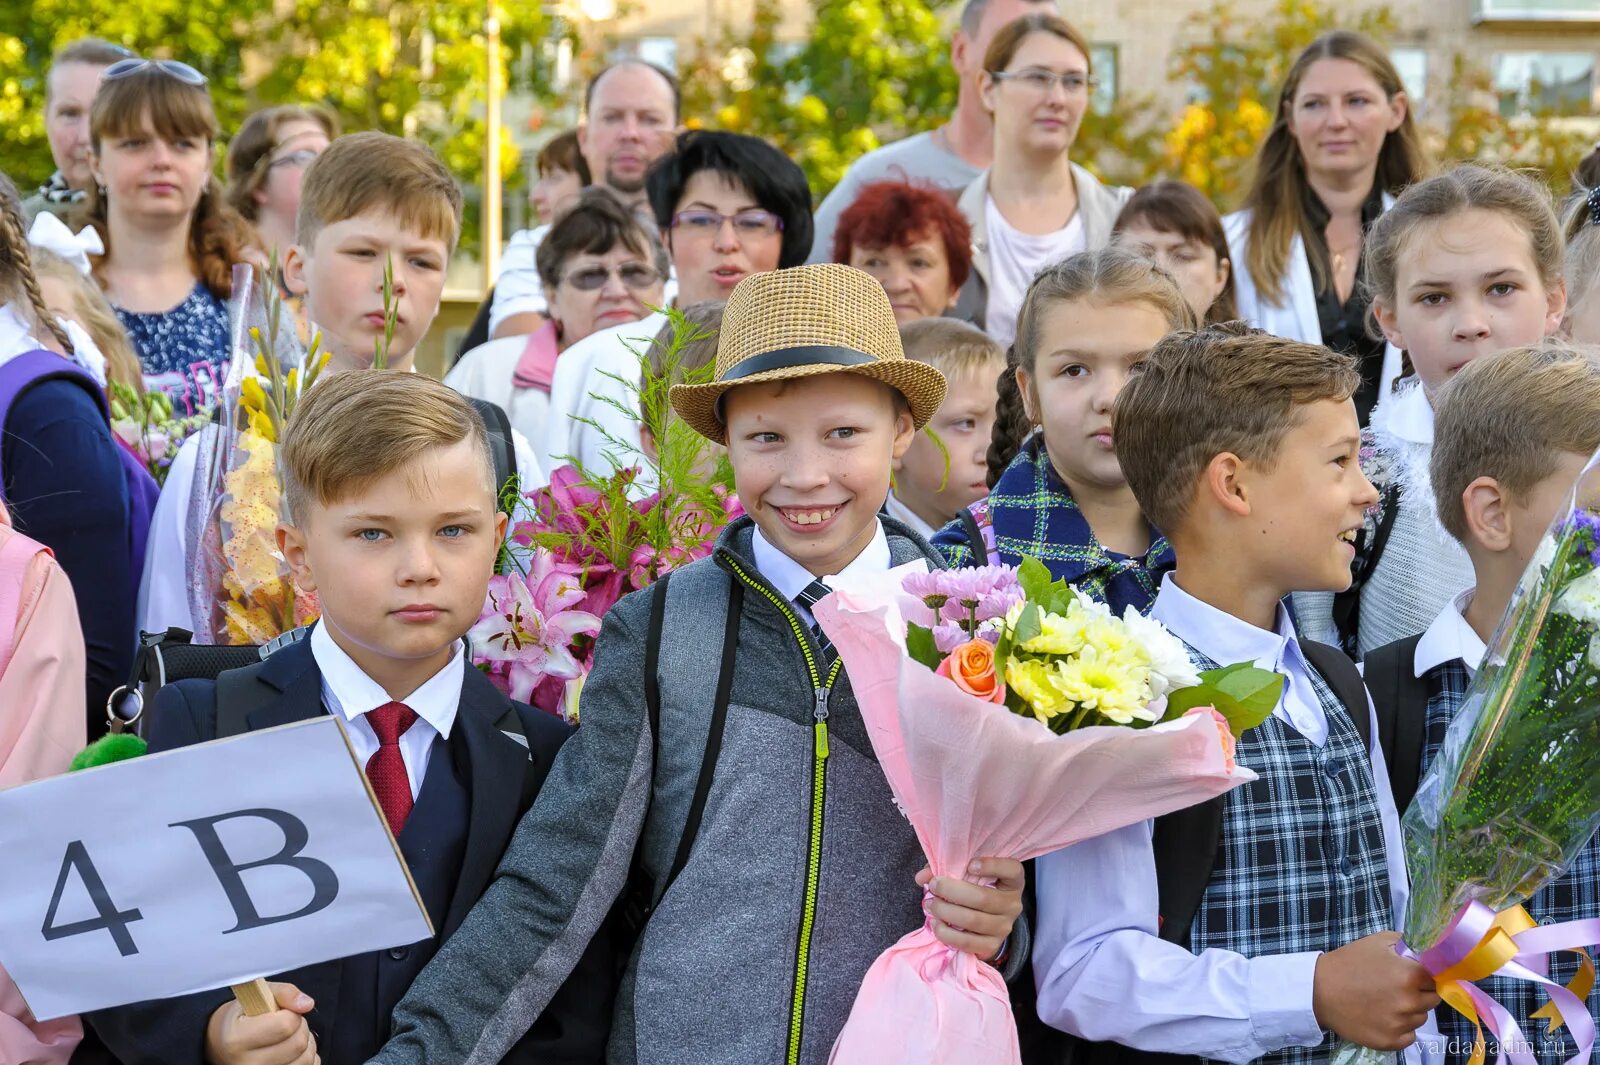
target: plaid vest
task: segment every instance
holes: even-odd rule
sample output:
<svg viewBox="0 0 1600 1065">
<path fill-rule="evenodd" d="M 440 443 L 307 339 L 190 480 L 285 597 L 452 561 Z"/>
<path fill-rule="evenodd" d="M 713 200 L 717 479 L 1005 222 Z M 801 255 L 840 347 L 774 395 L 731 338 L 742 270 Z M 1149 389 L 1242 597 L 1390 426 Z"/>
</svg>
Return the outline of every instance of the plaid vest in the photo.
<svg viewBox="0 0 1600 1065">
<path fill-rule="evenodd" d="M 1276 715 L 1239 738 L 1237 763 L 1254 771 L 1260 779 L 1231 791 L 1225 800 L 1219 856 L 1190 930 L 1189 948 L 1195 955 L 1216 947 L 1251 957 L 1332 950 L 1394 925 L 1383 829 L 1372 776 L 1370 756 L 1341 702 L 1314 669 L 1308 671 L 1328 724 L 1328 738 L 1320 749 Z M 1328 1032 L 1317 1047 L 1288 1047 L 1258 1060 L 1275 1063 L 1329 1062 L 1337 1040 Z M 1191 656 L 1202 670 L 1216 666 L 1191 648 Z"/>
<path fill-rule="evenodd" d="M 1525 905 L 1532 917 L 1544 925 L 1600 916 L 1600 836 L 1596 836 L 1579 852 L 1570 869 L 1537 892 Z M 1529 1019 L 1548 999 L 1531 982 L 1489 977 L 1478 985 L 1508 1009 L 1522 1031 L 1526 1046 L 1519 1048 L 1535 1055 L 1542 1065 L 1556 1065 L 1572 1057 L 1577 1049 L 1567 1029 L 1549 1035 L 1547 1021 Z M 1471 677 L 1461 660 L 1452 658 L 1424 674 L 1429 691 L 1421 768 L 1425 774 L 1443 745 L 1446 730 L 1463 703 Z M 1449 1065 L 1467 1062 L 1475 1039 L 1471 1024 L 1455 1010 L 1443 1005 L 1435 1012 L 1444 1041 L 1444 1060 Z M 1578 956 L 1564 951 L 1551 957 L 1550 978 L 1564 985 L 1579 971 Z M 1586 1000 L 1592 1016 L 1600 1010 L 1600 988 Z M 1495 1041 L 1485 1032 L 1485 1040 L 1490 1058 L 1496 1053 Z"/>
</svg>

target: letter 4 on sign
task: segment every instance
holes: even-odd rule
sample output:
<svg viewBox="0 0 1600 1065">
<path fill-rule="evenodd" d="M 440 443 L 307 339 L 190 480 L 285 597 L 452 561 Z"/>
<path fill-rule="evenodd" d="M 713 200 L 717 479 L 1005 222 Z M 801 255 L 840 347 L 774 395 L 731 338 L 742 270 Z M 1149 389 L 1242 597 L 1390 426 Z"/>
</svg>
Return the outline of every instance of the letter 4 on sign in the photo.
<svg viewBox="0 0 1600 1065">
<path fill-rule="evenodd" d="M 434 934 L 426 912 L 336 718 L 322 718 L 119 763 L 0 791 L 0 955 L 33 1013 L 40 1020 L 230 985 L 345 956 L 415 943 Z"/>
</svg>

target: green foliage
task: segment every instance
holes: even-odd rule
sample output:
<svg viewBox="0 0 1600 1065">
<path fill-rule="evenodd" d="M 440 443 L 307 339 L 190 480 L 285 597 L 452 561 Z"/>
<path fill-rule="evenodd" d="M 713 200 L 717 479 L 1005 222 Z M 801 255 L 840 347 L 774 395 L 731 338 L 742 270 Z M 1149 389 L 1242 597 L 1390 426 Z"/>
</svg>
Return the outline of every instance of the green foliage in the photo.
<svg viewBox="0 0 1600 1065">
<path fill-rule="evenodd" d="M 907 652 L 912 659 L 932 670 L 936 670 L 945 656 L 938 651 L 932 629 L 913 623 L 908 623 L 906 644 Z"/>
<path fill-rule="evenodd" d="M 1202 672 L 1200 685 L 1177 690 L 1168 695 L 1168 709 L 1164 720 L 1173 720 L 1198 707 L 1212 707 L 1226 719 L 1235 738 L 1265 721 L 1272 713 L 1282 695 L 1286 679 L 1283 675 L 1255 667 L 1248 663 L 1238 664 Z"/>
<path fill-rule="evenodd" d="M 44 78 L 52 51 L 76 38 L 94 34 L 145 54 L 179 58 L 205 72 L 226 138 L 252 110 L 281 103 L 320 104 L 337 113 L 346 130 L 375 129 L 417 137 L 430 145 L 464 184 L 480 184 L 485 136 L 483 101 L 488 73 L 484 26 L 486 5 L 478 0 L 362 0 L 333 4 L 301 0 L 0 0 L 0 160 L 23 190 L 45 181 L 53 169 L 43 128 Z M 551 29 L 538 4 L 500 4 L 501 69 L 494 74 L 504 90 L 510 83 L 510 62 L 525 45 L 538 45 Z M 517 183 L 518 153 L 508 130 L 501 128 L 503 176 Z M 535 63 L 531 82 L 520 87 L 546 97 L 550 91 L 546 72 Z M 469 244 L 477 219 L 469 217 L 464 243 Z"/>
</svg>

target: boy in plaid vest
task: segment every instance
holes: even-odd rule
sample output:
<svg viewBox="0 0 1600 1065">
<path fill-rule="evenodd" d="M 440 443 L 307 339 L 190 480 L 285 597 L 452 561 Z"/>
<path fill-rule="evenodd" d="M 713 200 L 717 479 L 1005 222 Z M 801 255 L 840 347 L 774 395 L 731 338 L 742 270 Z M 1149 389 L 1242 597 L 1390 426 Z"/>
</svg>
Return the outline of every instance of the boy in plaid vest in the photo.
<svg viewBox="0 0 1600 1065">
<path fill-rule="evenodd" d="M 1394 742 L 1387 750 L 1396 799 L 1403 810 L 1437 754 L 1515 589 L 1552 520 L 1565 509 L 1574 485 L 1600 441 L 1600 352 L 1553 345 L 1515 349 L 1469 363 L 1436 397 L 1437 418 L 1430 475 L 1440 521 L 1465 550 L 1474 565 L 1475 587 L 1452 601 L 1424 633 L 1374 649 L 1367 657 L 1366 673 L 1375 701 L 1395 718 Z M 1600 916 L 1600 842 L 1592 838 L 1567 872 L 1544 887 L 1525 904 L 1536 921 L 1559 922 Z M 1565 1028 L 1555 1032 L 1529 1017 L 1543 1005 L 1544 997 L 1532 984 L 1497 978 L 1483 988 L 1511 1011 L 1531 1045 L 1519 1048 L 1550 1064 L 1570 1059 L 1577 1050 Z M 1445 1062 L 1467 1062 L 1475 1039 L 1470 1022 L 1448 1008 L 1438 1014 Z M 1578 971 L 1577 956 L 1563 951 L 1552 959 L 1552 978 L 1565 985 Z M 1578 504 L 1600 506 L 1600 476 L 1590 476 L 1578 485 Z M 1590 993 L 1591 1012 L 1600 996 Z"/>
<path fill-rule="evenodd" d="M 1178 565 L 1164 580 L 1151 614 L 1187 643 L 1197 666 L 1246 660 L 1286 676 L 1285 690 L 1271 717 L 1239 738 L 1237 758 L 1259 778 L 1215 801 L 1057 852 L 1038 861 L 1038 936 L 1034 960 L 1040 1018 L 1085 1041 L 1075 1062 L 1144 1061 L 1156 1053 L 1225 1061 L 1328 1062 L 1339 1038 L 1386 1051 L 1409 1046 L 1439 1000 L 1427 971 L 1393 951 L 1407 885 L 1396 815 L 1369 701 L 1352 663 L 1331 647 L 1299 642 L 1282 601 L 1291 591 L 1341 588 L 1348 582 L 1353 534 L 1376 495 L 1357 465 L 1359 429 L 1351 397 L 1360 379 L 1349 357 L 1232 324 L 1170 334 L 1119 395 L 1112 425 L 1123 469 L 1144 513 L 1170 536 Z"/>
</svg>

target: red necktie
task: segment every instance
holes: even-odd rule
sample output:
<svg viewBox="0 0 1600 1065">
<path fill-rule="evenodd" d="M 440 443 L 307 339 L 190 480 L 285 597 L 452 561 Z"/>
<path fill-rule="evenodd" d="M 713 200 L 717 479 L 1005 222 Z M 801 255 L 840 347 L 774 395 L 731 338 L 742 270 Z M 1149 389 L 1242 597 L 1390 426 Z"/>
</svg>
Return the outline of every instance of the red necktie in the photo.
<svg viewBox="0 0 1600 1065">
<path fill-rule="evenodd" d="M 402 703 L 390 702 L 367 713 L 365 718 L 380 742 L 379 750 L 368 760 L 365 772 L 393 833 L 398 837 L 414 805 L 409 775 L 399 746 L 399 739 L 418 719 L 416 712 Z"/>
</svg>

